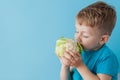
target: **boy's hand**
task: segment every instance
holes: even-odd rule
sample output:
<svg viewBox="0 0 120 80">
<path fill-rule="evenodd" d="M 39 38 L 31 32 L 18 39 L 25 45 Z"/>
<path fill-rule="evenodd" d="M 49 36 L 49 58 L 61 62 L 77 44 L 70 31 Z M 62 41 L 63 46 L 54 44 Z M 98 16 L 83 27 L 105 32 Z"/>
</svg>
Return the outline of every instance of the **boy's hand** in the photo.
<svg viewBox="0 0 120 80">
<path fill-rule="evenodd" d="M 70 62 L 70 66 L 76 67 L 76 68 L 82 64 L 83 62 L 82 63 L 82 58 L 80 54 L 78 52 L 74 52 L 71 50 L 67 51 L 66 51 L 65 55 L 69 56 L 68 57 L 67 59 L 71 61 L 68 62 Z"/>
<path fill-rule="evenodd" d="M 70 57 L 69 59 L 69 54 L 66 53 L 66 51 L 63 55 L 63 56 L 60 57 L 60 60 L 62 64 L 62 66 L 67 67 L 69 67 L 71 62 Z"/>
<path fill-rule="evenodd" d="M 63 55 L 63 56 L 60 57 L 60 60 L 62 64 L 62 66 L 68 67 L 71 66 L 76 67 L 76 68 L 82 64 L 82 59 L 81 55 L 77 52 L 74 52 L 71 50 L 67 51 L 65 51 Z"/>
</svg>

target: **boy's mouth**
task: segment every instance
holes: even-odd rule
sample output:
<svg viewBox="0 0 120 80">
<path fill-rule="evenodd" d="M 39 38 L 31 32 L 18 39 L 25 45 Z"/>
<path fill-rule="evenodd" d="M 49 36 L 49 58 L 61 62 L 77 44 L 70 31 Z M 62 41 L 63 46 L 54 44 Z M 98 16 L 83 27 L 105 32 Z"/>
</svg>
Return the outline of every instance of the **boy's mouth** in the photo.
<svg viewBox="0 0 120 80">
<path fill-rule="evenodd" d="M 84 46 L 81 44 L 80 44 L 82 47 L 84 50 Z"/>
<path fill-rule="evenodd" d="M 82 47 L 84 50 L 84 46 L 79 42 L 78 42 Z"/>
</svg>

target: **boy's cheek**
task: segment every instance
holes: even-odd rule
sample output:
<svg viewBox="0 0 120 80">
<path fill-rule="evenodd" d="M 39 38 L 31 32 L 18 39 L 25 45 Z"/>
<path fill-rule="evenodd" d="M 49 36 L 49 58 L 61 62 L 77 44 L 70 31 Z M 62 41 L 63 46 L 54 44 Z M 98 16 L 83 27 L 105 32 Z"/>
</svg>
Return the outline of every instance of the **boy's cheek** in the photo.
<svg viewBox="0 0 120 80">
<path fill-rule="evenodd" d="M 90 46 L 86 43 L 87 44 L 83 43 L 81 44 L 83 48 L 83 49 L 88 50 L 90 49 Z"/>
</svg>

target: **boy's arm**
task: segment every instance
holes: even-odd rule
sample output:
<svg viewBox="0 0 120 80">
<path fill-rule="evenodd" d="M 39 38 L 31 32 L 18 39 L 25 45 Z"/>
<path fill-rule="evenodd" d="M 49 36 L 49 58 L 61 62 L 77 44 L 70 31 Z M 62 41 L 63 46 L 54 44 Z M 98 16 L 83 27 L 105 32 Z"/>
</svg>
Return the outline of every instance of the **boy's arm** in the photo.
<svg viewBox="0 0 120 80">
<path fill-rule="evenodd" d="M 111 80 L 111 76 L 110 75 L 102 74 L 98 74 L 96 75 L 91 72 L 90 71 L 86 66 L 87 65 L 83 64 L 77 67 L 78 72 L 81 74 L 81 75 L 84 80 Z"/>
<path fill-rule="evenodd" d="M 83 62 L 82 59 L 81 55 L 77 52 L 74 53 L 69 51 L 69 52 L 65 54 L 72 56 L 70 57 L 73 57 L 68 60 L 72 59 L 71 60 L 71 64 L 70 65 L 75 67 L 76 69 L 77 67 L 78 72 L 79 72 L 83 79 L 84 80 L 111 80 L 112 77 L 110 75 L 102 74 L 98 74 L 96 75 L 91 72 Z"/>
<path fill-rule="evenodd" d="M 72 80 L 71 74 L 70 67 L 64 66 L 64 64 L 61 68 L 60 76 L 60 80 Z"/>
</svg>

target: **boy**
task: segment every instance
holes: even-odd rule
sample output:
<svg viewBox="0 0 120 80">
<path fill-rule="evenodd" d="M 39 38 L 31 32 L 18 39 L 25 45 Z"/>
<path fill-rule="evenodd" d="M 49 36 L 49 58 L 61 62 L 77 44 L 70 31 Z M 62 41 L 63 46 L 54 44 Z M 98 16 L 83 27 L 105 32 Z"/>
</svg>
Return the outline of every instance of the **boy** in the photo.
<svg viewBox="0 0 120 80">
<path fill-rule="evenodd" d="M 61 63 L 62 63 L 60 75 L 60 79 L 63 80 L 117 80 L 118 68 L 118 62 L 116 57 L 111 50 L 107 47 L 105 43 L 107 42 L 111 34 L 116 22 L 116 13 L 114 9 L 109 5 L 103 2 L 99 1 L 83 9 L 77 14 L 76 19 L 76 30 L 75 37 L 78 42 L 82 45 L 84 50 L 81 55 L 77 52 L 73 52 L 72 50 L 66 51 L 65 51 L 63 56 L 60 59 Z"/>
</svg>

